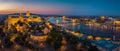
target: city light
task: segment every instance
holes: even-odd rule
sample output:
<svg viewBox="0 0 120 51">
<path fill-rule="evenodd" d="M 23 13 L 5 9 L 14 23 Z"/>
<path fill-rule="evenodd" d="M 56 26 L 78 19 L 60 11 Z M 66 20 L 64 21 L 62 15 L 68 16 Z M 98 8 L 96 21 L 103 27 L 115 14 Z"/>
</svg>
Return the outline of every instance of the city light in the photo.
<svg viewBox="0 0 120 51">
<path fill-rule="evenodd" d="M 120 1 L 116 0 L 89 0 L 91 1 L 85 0 L 0 0 L 0 51 L 120 51 Z"/>
</svg>

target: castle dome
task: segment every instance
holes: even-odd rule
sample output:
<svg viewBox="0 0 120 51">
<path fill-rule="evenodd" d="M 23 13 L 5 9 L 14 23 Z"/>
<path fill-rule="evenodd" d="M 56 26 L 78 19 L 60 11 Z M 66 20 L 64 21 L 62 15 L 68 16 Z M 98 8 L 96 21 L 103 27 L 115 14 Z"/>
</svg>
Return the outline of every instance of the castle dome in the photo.
<svg viewBox="0 0 120 51">
<path fill-rule="evenodd" d="M 26 13 L 26 16 L 30 16 L 30 12 L 28 10 Z"/>
</svg>

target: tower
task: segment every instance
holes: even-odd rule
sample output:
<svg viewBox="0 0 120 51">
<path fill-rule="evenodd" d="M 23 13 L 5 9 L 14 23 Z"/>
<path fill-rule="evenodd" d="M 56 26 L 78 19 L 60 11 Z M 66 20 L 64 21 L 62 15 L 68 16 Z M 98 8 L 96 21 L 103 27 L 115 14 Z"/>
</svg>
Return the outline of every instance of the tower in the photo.
<svg viewBox="0 0 120 51">
<path fill-rule="evenodd" d="M 26 13 L 26 16 L 30 16 L 30 12 L 28 10 Z"/>
</svg>

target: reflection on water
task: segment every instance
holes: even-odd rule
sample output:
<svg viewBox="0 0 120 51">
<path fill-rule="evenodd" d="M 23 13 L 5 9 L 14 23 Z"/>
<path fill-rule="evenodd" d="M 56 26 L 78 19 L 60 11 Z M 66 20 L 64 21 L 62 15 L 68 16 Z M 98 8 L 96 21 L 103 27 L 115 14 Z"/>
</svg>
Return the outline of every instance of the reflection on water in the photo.
<svg viewBox="0 0 120 51">
<path fill-rule="evenodd" d="M 104 37 L 109 37 L 113 39 L 114 40 L 118 40 L 116 41 L 120 40 L 120 27 L 116 27 L 112 25 L 108 24 L 103 24 L 93 23 L 95 24 L 91 23 L 79 23 L 79 24 L 67 22 L 66 21 L 62 21 L 62 18 L 50 18 L 49 21 L 55 24 L 55 21 L 58 20 L 59 20 L 59 24 L 63 24 L 64 26 L 63 27 L 76 31 L 89 35 L 97 36 Z"/>
</svg>

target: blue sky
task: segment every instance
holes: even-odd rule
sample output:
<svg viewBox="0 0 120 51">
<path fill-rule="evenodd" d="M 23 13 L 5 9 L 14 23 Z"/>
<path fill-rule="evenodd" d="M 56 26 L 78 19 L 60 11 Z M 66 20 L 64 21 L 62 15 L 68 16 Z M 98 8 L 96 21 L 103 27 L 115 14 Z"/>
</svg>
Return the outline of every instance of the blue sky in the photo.
<svg viewBox="0 0 120 51">
<path fill-rule="evenodd" d="M 112 16 L 116 15 L 116 16 L 120 15 L 120 0 L 0 0 L 0 6 L 2 6 L 1 8 L 0 9 L 1 13 L 0 11 L 1 14 L 2 12 L 5 13 L 8 11 L 9 13 L 14 12 L 24 12 L 28 10 L 34 13 L 45 14 L 52 14 L 67 15 L 112 15 L 110 16 L 114 15 Z M 5 5 L 3 6 L 1 5 Z M 8 8 L 9 6 L 9 10 Z"/>
</svg>

